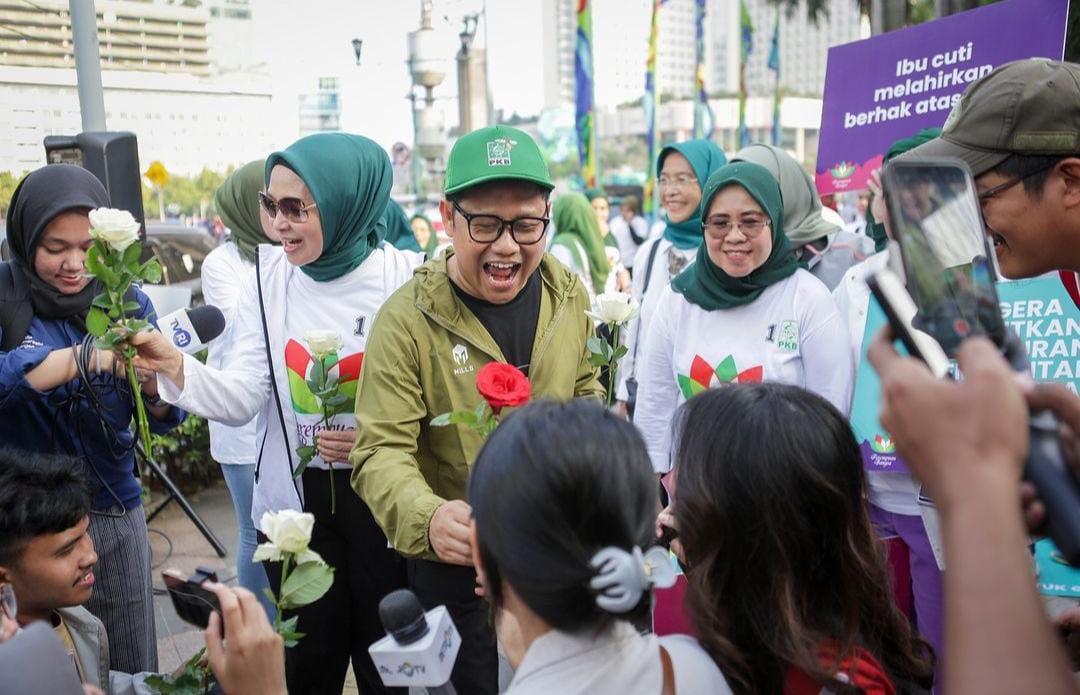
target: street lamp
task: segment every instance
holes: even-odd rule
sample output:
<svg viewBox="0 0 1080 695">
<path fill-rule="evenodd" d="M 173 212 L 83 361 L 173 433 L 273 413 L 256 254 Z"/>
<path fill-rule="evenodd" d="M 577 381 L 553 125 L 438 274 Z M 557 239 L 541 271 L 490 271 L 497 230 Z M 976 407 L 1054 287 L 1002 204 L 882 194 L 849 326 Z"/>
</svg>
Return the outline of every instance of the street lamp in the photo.
<svg viewBox="0 0 1080 695">
<path fill-rule="evenodd" d="M 354 38 L 351 42 L 354 52 L 357 66 L 361 65 L 361 57 L 362 47 L 363 41 L 358 38 Z"/>
</svg>

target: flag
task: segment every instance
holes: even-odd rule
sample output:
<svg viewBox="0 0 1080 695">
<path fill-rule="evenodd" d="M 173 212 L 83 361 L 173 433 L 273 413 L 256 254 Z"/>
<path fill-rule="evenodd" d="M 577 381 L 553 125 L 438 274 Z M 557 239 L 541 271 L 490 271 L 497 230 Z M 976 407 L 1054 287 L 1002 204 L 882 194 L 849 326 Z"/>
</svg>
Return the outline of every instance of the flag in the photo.
<svg viewBox="0 0 1080 695">
<path fill-rule="evenodd" d="M 753 37 L 754 29 L 745 0 L 740 0 L 740 16 L 741 40 L 739 86 L 739 146 L 744 147 L 750 144 L 751 138 L 749 129 L 746 123 L 746 100 L 747 96 L 746 83 L 746 65 L 753 48 Z"/>
<path fill-rule="evenodd" d="M 590 0 L 578 0 L 575 60 L 575 119 L 578 142 L 579 161 L 582 168 L 582 175 L 586 189 L 597 187 L 596 143 L 594 104 L 593 66 L 591 40 L 592 36 Z"/>
<path fill-rule="evenodd" d="M 780 145 L 781 137 L 780 110 L 781 93 L 780 70 L 780 12 L 778 8 L 775 22 L 767 68 L 775 72 L 775 84 L 772 121 L 772 143 L 775 147 Z"/>
<path fill-rule="evenodd" d="M 694 138 L 711 138 L 714 128 L 714 118 L 709 104 L 705 81 L 704 21 L 706 12 L 706 0 L 696 0 L 695 16 L 696 52 L 695 86 L 697 97 L 694 112 Z"/>
<path fill-rule="evenodd" d="M 657 96 L 656 71 L 656 55 L 659 11 L 664 0 L 652 0 L 651 22 L 647 53 L 645 83 L 645 93 L 642 99 L 642 105 L 645 121 L 648 158 L 643 198 L 643 210 L 651 220 L 656 210 L 656 192 L 655 169 L 659 151 L 656 129 Z"/>
</svg>

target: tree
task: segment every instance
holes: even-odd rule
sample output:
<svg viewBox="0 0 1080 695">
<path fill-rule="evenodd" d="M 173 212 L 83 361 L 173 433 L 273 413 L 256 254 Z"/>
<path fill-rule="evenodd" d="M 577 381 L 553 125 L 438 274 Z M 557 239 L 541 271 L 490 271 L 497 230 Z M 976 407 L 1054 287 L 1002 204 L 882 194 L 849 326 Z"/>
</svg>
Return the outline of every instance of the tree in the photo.
<svg viewBox="0 0 1080 695">
<path fill-rule="evenodd" d="M 10 201 L 19 182 L 25 177 L 28 172 L 23 172 L 17 175 L 11 172 L 0 172 L 0 214 L 5 215 L 9 206 Z"/>
</svg>

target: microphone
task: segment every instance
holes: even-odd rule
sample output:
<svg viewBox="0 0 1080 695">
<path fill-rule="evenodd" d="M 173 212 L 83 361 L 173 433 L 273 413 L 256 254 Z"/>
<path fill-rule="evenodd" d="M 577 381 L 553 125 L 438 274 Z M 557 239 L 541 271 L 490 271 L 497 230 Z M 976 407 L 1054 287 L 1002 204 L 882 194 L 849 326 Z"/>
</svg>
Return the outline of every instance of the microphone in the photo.
<svg viewBox="0 0 1080 695">
<path fill-rule="evenodd" d="M 159 319 L 158 326 L 161 331 L 177 349 L 189 354 L 195 354 L 223 332 L 225 327 L 224 317 L 220 309 L 211 305 L 204 305 L 192 309 L 182 308 Z"/>
<path fill-rule="evenodd" d="M 429 695 L 457 695 L 449 679 L 462 641 L 445 606 L 438 606 L 425 614 L 415 594 L 407 589 L 399 589 L 385 596 L 379 604 L 379 615 L 387 635 L 369 647 L 369 652 L 385 687 L 426 687 Z"/>
</svg>

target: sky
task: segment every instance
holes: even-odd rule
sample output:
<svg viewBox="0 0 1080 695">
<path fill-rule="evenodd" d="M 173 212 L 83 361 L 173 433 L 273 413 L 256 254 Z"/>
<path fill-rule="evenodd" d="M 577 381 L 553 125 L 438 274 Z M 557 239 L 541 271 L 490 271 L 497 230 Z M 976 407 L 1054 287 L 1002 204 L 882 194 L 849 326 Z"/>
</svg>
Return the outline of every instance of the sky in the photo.
<svg viewBox="0 0 1080 695">
<path fill-rule="evenodd" d="M 408 56 L 407 34 L 420 26 L 420 0 L 306 0 L 302 3 L 256 0 L 254 5 L 259 34 L 267 39 L 260 49 L 267 51 L 275 96 L 274 110 L 282 133 L 288 133 L 289 119 L 295 117 L 299 95 L 316 89 L 319 76 L 340 78 L 343 130 L 367 135 L 389 149 L 396 141 L 412 142 L 412 118 L 407 96 L 411 82 L 406 61 Z M 486 35 L 490 44 L 488 59 L 490 87 L 496 109 L 534 115 L 543 105 L 540 0 L 485 0 L 489 24 Z M 448 128 L 457 124 L 455 55 L 459 46 L 460 16 L 483 6 L 483 0 L 434 0 L 433 22 L 445 60 L 446 79 L 434 92 Z M 361 66 L 357 66 L 351 42 L 353 38 L 363 39 Z M 483 45 L 484 28 L 481 22 L 476 45 Z"/>
</svg>

